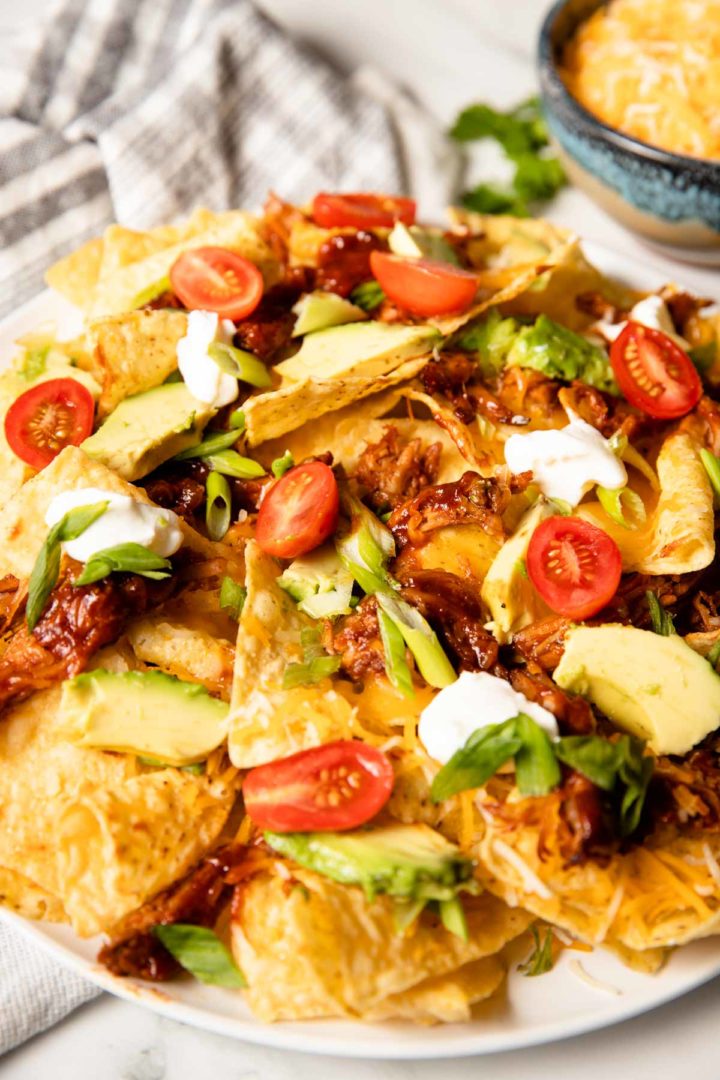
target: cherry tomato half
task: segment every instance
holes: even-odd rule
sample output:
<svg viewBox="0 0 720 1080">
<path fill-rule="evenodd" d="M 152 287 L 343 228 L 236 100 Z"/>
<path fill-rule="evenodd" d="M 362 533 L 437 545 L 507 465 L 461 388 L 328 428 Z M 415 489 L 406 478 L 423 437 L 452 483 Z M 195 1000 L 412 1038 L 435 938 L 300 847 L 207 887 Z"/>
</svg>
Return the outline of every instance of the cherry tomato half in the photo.
<svg viewBox="0 0 720 1080">
<path fill-rule="evenodd" d="M 577 517 L 559 515 L 548 518 L 537 527 L 530 541 L 527 556 L 527 570 L 531 581 L 538 593 L 551 609 L 561 615 L 576 619 L 587 618 L 601 610 L 617 591 L 622 571 L 621 554 L 615 541 L 597 526 Z"/>
<path fill-rule="evenodd" d="M 378 813 L 389 799 L 393 787 L 394 773 L 388 758 L 378 749 L 358 741 L 340 740 L 252 769 L 245 778 L 242 789 L 247 813 L 259 827 L 278 832 L 307 831 L 331 831 L 349 829 L 362 825 Z"/>
<path fill-rule="evenodd" d="M 698 402 L 703 393 L 701 380 L 689 356 L 667 335 L 661 331 L 630 321 L 611 346 L 610 359 L 619 387 L 629 402 L 653 417 L 660 419 L 674 419 L 687 414 Z"/>
<path fill-rule="evenodd" d="M 248 316 L 256 309 L 263 295 L 263 278 L 259 270 L 252 262 L 225 248 L 213 246 L 206 246 L 188 250 L 180 255 L 170 270 L 170 281 L 174 292 L 188 309 L 199 309 L 215 312 L 226 319 L 239 320 Z"/>
<path fill-rule="evenodd" d="M 413 199 L 403 197 L 369 193 L 341 194 L 319 193 L 314 199 L 312 212 L 315 223 L 324 228 L 351 227 L 360 229 L 378 227 L 391 228 L 398 220 L 407 225 L 414 224 L 417 205 Z"/>
<path fill-rule="evenodd" d="M 42 382 L 20 395 L 10 407 L 5 418 L 5 436 L 12 451 L 27 464 L 39 470 L 47 465 L 68 445 L 78 446 L 92 433 L 94 416 L 94 401 L 90 391 L 74 378 L 58 378 Z"/>
<path fill-rule="evenodd" d="M 405 258 L 384 252 L 374 251 L 369 258 L 372 272 L 387 296 L 398 305 L 417 315 L 424 316 L 437 316 L 462 312 L 470 306 L 476 294 L 478 286 L 475 275 L 443 262 L 429 259 Z"/>
<path fill-rule="evenodd" d="M 336 479 L 331 469 L 321 461 L 312 461 L 292 468 L 269 489 L 261 504 L 256 524 L 256 539 L 261 549 L 267 553 L 282 558 L 294 558 L 312 550 L 325 541 L 335 528 L 339 511 L 339 494 Z"/>
</svg>

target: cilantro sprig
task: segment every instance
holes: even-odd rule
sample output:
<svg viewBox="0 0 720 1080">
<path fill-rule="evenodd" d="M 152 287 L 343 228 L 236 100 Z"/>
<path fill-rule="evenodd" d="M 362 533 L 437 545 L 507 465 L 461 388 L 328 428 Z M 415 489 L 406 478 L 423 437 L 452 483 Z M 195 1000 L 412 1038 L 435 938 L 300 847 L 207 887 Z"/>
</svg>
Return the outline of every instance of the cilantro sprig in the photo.
<svg viewBox="0 0 720 1080">
<path fill-rule="evenodd" d="M 460 113 L 450 132 L 451 137 L 462 143 L 489 138 L 498 142 L 515 168 L 513 180 L 507 188 L 481 182 L 463 195 L 461 201 L 467 209 L 490 214 L 509 214 L 522 217 L 529 216 L 531 203 L 551 199 L 567 181 L 559 160 L 547 152 L 548 134 L 537 97 L 533 98 L 507 111 L 499 111 L 485 104 L 473 104 Z"/>
<path fill-rule="evenodd" d="M 619 834 L 624 837 L 631 835 L 639 826 L 647 790 L 654 768 L 653 758 L 644 754 L 644 742 L 626 734 L 611 742 L 599 735 L 569 736 L 554 740 L 528 715 L 521 713 L 504 722 L 478 729 L 441 769 L 433 781 L 430 794 L 434 802 L 440 802 L 462 791 L 481 787 L 507 762 L 514 758 L 517 788 L 522 796 L 547 795 L 560 785 L 561 779 L 560 763 L 567 764 L 609 795 L 616 810 Z"/>
</svg>

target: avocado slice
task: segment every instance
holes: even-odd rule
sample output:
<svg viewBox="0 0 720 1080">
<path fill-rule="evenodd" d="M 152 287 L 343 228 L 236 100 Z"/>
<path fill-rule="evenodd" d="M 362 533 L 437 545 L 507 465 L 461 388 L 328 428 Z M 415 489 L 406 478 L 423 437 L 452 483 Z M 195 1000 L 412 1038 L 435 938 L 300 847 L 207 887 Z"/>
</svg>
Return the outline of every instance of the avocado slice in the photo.
<svg viewBox="0 0 720 1080">
<path fill-rule="evenodd" d="M 577 626 L 566 635 L 563 657 L 553 676 L 562 689 L 581 694 L 608 716 L 619 728 L 646 740 L 656 754 L 685 754 L 720 725 L 720 678 L 706 660 L 698 654 L 678 635 L 664 636 L 630 626 L 607 624 L 595 627 Z"/>
<path fill-rule="evenodd" d="M 98 430 L 81 444 L 81 449 L 90 457 L 101 462 L 126 480 L 133 481 L 145 476 L 165 461 L 197 443 L 204 427 L 217 410 L 197 400 L 181 381 L 163 385 L 127 398 L 119 404 Z"/>
<path fill-rule="evenodd" d="M 215 698 L 201 685 L 184 681 L 156 670 L 115 673 L 104 669 L 96 669 L 63 682 L 60 706 L 60 717 L 70 739 L 78 746 L 132 753 L 171 765 L 183 766 L 203 761 L 226 737 L 227 704 Z"/>
<path fill-rule="evenodd" d="M 332 327 L 306 336 L 298 353 L 277 365 L 275 370 L 284 379 L 300 380 L 308 378 L 332 379 L 353 376 L 374 377 L 388 374 L 405 361 L 429 352 L 441 339 L 440 333 L 432 327 L 420 325 L 405 325 L 367 321 Z"/>
<path fill-rule="evenodd" d="M 439 229 L 431 229 L 414 225 L 408 226 L 398 220 L 388 236 L 388 244 L 391 251 L 400 256 L 414 258 L 429 258 L 459 266 L 460 262 L 455 251 Z"/>
<path fill-rule="evenodd" d="M 344 884 L 361 886 L 370 900 L 380 893 L 404 899 L 452 900 L 460 889 L 474 891 L 471 861 L 462 856 L 459 848 L 425 824 L 410 825 L 398 824 L 371 829 L 340 833 L 265 833 L 265 840 L 275 851 L 292 859 L 303 866 Z"/>
<path fill-rule="evenodd" d="M 296 337 L 315 332 L 335 326 L 366 320 L 367 316 L 363 309 L 334 293 L 317 290 L 300 298 L 292 310 L 298 316 L 291 336 Z"/>
<path fill-rule="evenodd" d="M 514 634 L 550 612 L 539 596 L 529 580 L 525 562 L 530 539 L 538 525 L 555 512 L 550 502 L 541 497 L 524 515 L 512 536 L 506 540 L 490 566 L 482 586 L 481 595 L 492 616 L 492 632 L 500 645 L 509 642 Z"/>
</svg>

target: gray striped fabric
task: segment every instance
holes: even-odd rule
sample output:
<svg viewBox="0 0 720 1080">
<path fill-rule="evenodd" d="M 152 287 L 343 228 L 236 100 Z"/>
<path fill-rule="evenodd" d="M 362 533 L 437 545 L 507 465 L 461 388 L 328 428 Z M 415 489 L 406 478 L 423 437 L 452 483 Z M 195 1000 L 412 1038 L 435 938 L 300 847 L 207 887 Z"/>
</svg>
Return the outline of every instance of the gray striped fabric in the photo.
<svg viewBox="0 0 720 1080">
<path fill-rule="evenodd" d="M 259 207 L 271 187 L 290 200 L 304 201 L 321 187 L 401 191 L 403 177 L 392 124 L 386 109 L 316 57 L 290 41 L 246 0 L 65 0 L 47 16 L 28 63 L 0 64 L 0 316 L 40 290 L 44 268 L 115 220 L 139 229 L 172 220 L 201 204 L 217 210 L 235 206 Z"/>
</svg>

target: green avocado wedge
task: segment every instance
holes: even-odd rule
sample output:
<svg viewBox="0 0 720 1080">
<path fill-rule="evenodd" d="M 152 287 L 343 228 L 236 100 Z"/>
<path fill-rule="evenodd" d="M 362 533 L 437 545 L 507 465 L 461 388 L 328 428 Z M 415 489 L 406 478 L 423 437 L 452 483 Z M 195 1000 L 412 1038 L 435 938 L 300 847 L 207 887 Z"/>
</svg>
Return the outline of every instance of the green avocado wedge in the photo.
<svg viewBox="0 0 720 1080">
<path fill-rule="evenodd" d="M 181 381 L 162 385 L 127 398 L 118 405 L 98 430 L 81 444 L 81 449 L 90 457 L 99 461 L 128 481 L 140 479 L 177 454 L 198 443 L 203 429 L 217 410 L 197 400 Z"/>
</svg>

